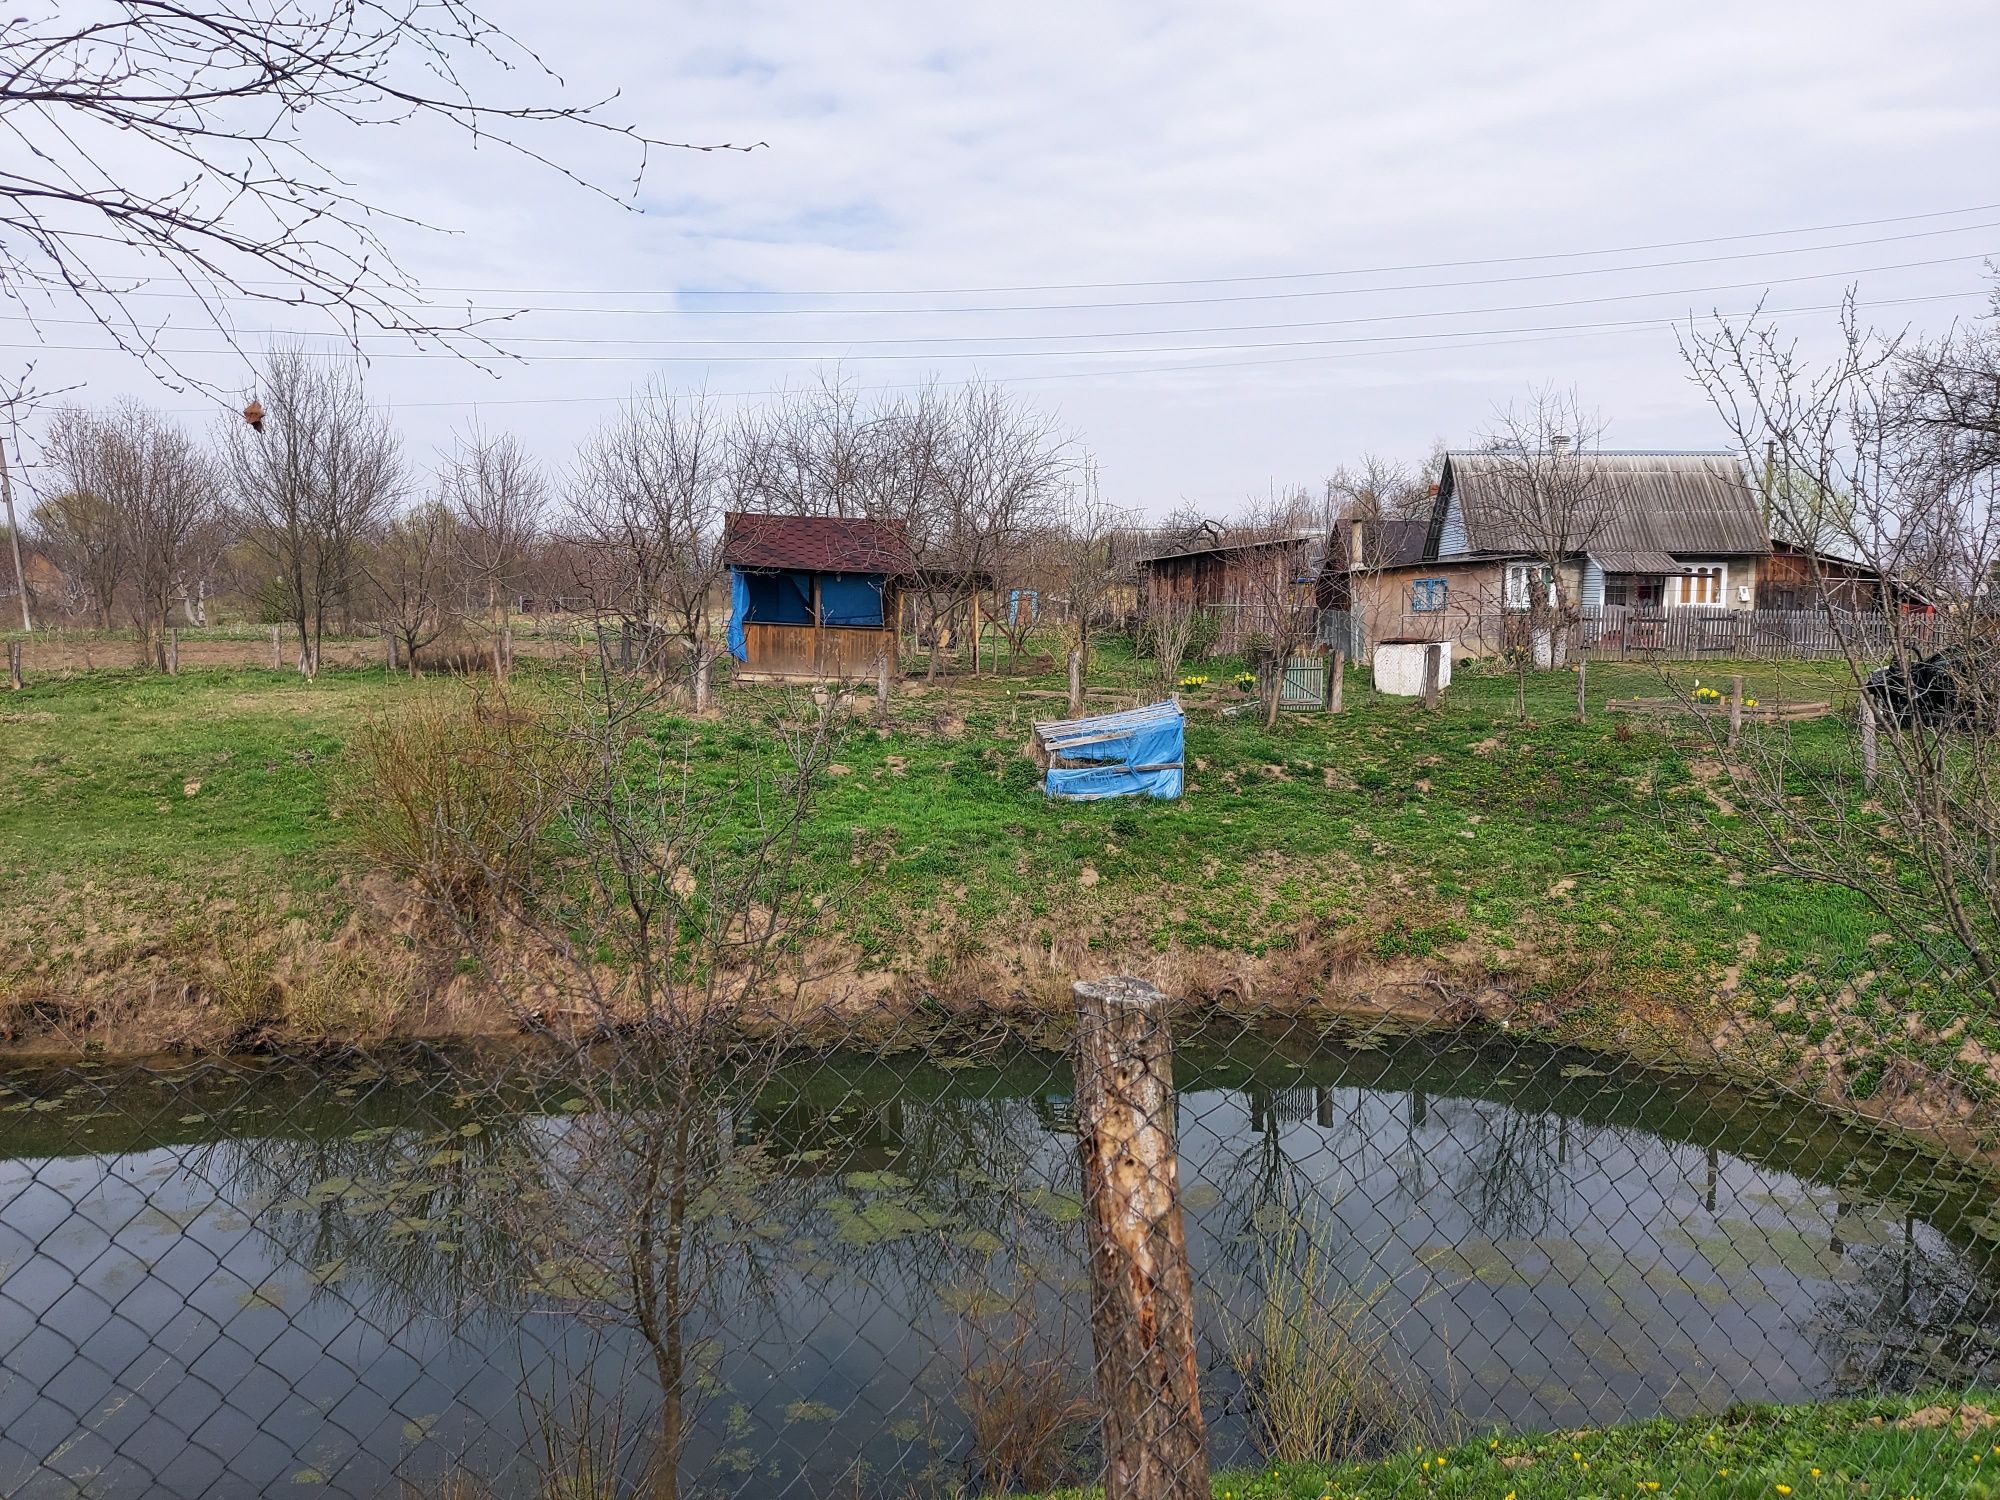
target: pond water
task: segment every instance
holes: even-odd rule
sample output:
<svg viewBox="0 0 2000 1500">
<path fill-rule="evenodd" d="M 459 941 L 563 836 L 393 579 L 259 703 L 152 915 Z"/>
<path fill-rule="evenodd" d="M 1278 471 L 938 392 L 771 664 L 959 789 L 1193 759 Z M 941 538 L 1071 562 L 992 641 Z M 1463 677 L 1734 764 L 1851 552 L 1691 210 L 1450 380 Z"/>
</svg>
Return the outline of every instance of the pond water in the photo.
<svg viewBox="0 0 2000 1500">
<path fill-rule="evenodd" d="M 468 1471 L 496 1494 L 535 1494 L 541 1472 L 599 1450 L 634 1484 L 671 1430 L 684 1494 L 879 1492 L 1071 1477 L 1089 1469 L 1089 1341 L 1067 1067 L 1060 1057 L 1003 1044 L 965 1056 L 816 1056 L 709 1089 L 606 1087 L 503 1060 L 22 1070 L 0 1074 L 0 1489 L 9 1496 L 421 1492 Z M 2000 1344 L 1992 1202 L 1980 1180 L 1784 1101 L 1569 1054 L 1427 1042 L 1293 1045 L 1242 1035 L 1184 1044 L 1176 1061 L 1184 1196 L 1202 1321 L 1204 1394 L 1218 1463 L 1256 1455 L 1255 1391 L 1239 1376 L 1268 1298 L 1311 1288 L 1403 1410 L 1432 1431 L 1548 1427 L 1980 1377 Z"/>
</svg>

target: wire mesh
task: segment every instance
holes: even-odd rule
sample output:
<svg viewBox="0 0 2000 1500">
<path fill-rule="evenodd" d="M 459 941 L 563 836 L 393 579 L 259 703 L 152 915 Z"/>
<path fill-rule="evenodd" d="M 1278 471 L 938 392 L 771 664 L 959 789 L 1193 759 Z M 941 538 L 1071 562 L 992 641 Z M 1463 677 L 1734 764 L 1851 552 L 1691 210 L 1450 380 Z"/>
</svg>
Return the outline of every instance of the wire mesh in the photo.
<svg viewBox="0 0 2000 1500">
<path fill-rule="evenodd" d="M 1164 1285 L 1158 1237 L 1092 1238 L 1117 1203 L 1171 1202 L 1188 1271 L 1199 1452 L 1213 1470 L 1316 1462 L 1328 1471 L 1402 1454 L 1776 1401 L 1979 1386 L 2000 1347 L 1988 1188 L 1976 1172 L 1788 1097 L 1513 1040 L 1490 1028 L 1418 1033 L 1284 1012 L 1232 1014 L 1175 1012 L 1169 1119 L 1164 1159 L 1128 1142 L 1086 1173 L 1080 1103 L 1132 1097 L 1119 1063 L 1093 1097 L 1067 1037 L 940 1029 L 916 1045 L 738 1048 L 711 1068 L 623 1043 L 401 1049 L 391 1054 L 16 1067 L 0 1076 L 0 1484 L 6 1495 L 475 1494 L 496 1496 L 997 1493 L 1096 1482 L 1106 1466 L 1105 1288 L 1120 1276 Z M 1979 1449 L 1984 1420 L 1909 1428 L 1925 1448 Z M 1393 1467 L 1351 1470 L 1354 1492 L 1401 1493 L 1420 1481 Z"/>
</svg>

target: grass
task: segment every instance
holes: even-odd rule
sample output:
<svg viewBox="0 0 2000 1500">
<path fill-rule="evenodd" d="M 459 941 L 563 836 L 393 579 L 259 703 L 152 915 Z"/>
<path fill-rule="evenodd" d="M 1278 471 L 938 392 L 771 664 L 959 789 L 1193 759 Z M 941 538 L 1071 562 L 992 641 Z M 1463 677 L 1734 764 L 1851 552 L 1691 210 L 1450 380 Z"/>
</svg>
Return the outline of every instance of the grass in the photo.
<svg viewBox="0 0 2000 1500">
<path fill-rule="evenodd" d="M 1743 1408 L 1720 1417 L 1646 1423 L 1531 1438 L 1492 1435 L 1448 1447 L 1413 1450 L 1379 1462 L 1348 1466 L 1306 1464 L 1222 1473 L 1212 1483 L 1217 1500 L 1361 1500 L 1365 1497 L 1424 1497 L 1428 1500 L 1581 1500 L 1591 1497 L 1678 1496 L 1693 1500 L 1827 1500 L 1837 1497 L 1939 1500 L 2000 1494 L 2000 1399 L 1977 1393 Z"/>
<path fill-rule="evenodd" d="M 884 730 L 861 723 L 844 744 L 805 841 L 806 879 L 816 895 L 838 900 L 857 963 L 936 990 L 1056 983 L 1069 969 L 1157 957 L 1192 974 L 1263 962 L 1266 982 L 1318 988 L 1342 982 L 1336 969 L 1411 980 L 1431 971 L 1496 981 L 1534 997 L 1604 999 L 1607 1027 L 1627 1026 L 1646 1004 L 1707 1004 L 1730 975 L 1738 1008 L 1758 1011 L 1783 1051 L 1810 1062 L 1833 1036 L 1853 1091 L 1864 1093 L 1888 1066 L 1879 1021 L 1921 1008 L 1943 1067 L 1967 1035 L 2000 1049 L 2000 1035 L 1970 997 L 1924 991 L 1922 955 L 1851 892 L 1766 875 L 1693 726 L 1634 724 L 1602 713 L 1606 698 L 1663 695 L 1661 673 L 1649 664 L 1593 664 L 1589 722 L 1573 722 L 1574 676 L 1564 671 L 1531 678 L 1526 721 L 1516 714 L 1512 676 L 1461 671 L 1440 713 L 1378 695 L 1354 671 L 1344 714 L 1289 713 L 1266 732 L 1232 685 L 1236 663 L 1215 661 L 1188 705 L 1188 794 L 1178 803 L 1049 803 L 1025 751 L 1033 719 L 1063 713 L 1059 677 L 989 676 L 930 686 L 914 675 Z M 328 672 L 316 681 L 255 668 L 159 675 L 113 670 L 38 681 L 0 701 L 0 903 L 18 916 L 0 935 L 0 985 L 66 985 L 171 948 L 174 929 L 208 921 L 218 902 L 328 932 L 346 917 L 367 864 L 337 792 L 348 746 L 372 714 L 418 695 L 465 695 L 458 681 L 393 679 L 380 670 Z M 803 708 L 797 693 L 741 688 L 708 720 L 661 714 L 652 732 L 685 755 L 691 780 L 721 796 L 781 762 L 779 726 Z M 1763 702 L 1840 697 L 1838 669 L 1791 662 L 1667 667 L 1680 689 L 1740 672 Z M 1146 696 L 1149 666 L 1115 641 L 1101 650 L 1092 681 L 1105 706 Z M 1835 718 L 1782 729 L 1803 754 L 1837 754 L 1849 729 Z M 553 691 L 566 679 L 524 664 L 515 692 Z M 1866 976 L 1857 1015 L 1820 1003 Z"/>
</svg>

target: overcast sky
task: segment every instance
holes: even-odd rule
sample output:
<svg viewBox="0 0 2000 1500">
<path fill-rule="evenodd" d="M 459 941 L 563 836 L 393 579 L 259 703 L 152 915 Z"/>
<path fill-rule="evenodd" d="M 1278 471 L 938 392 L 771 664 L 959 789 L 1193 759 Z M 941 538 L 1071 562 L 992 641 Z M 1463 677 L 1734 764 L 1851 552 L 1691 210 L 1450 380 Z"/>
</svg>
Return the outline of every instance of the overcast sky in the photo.
<svg viewBox="0 0 2000 1500">
<path fill-rule="evenodd" d="M 508 324 L 527 363 L 482 370 L 372 342 L 371 393 L 396 407 L 414 457 L 424 460 L 471 417 L 517 430 L 554 467 L 631 387 L 653 375 L 720 394 L 768 391 L 834 365 L 861 387 L 988 377 L 1052 406 L 1097 456 L 1108 496 L 1157 513 L 1185 500 L 1223 509 L 1274 484 L 1310 483 L 1367 450 L 1419 459 L 1436 439 L 1472 441 L 1497 405 L 1552 380 L 1602 410 L 1614 446 L 1709 446 L 1727 439 L 1684 371 L 1666 320 L 1715 309 L 1826 308 L 1853 281 L 1879 321 L 1932 330 L 1986 311 L 1982 256 L 2000 252 L 2000 6 L 1981 2 L 1639 5 L 1012 2 L 988 5 L 493 0 L 490 12 L 545 55 L 577 97 L 622 88 L 616 111 L 659 137 L 769 142 L 754 154 L 657 155 L 631 213 L 506 158 L 416 126 L 329 141 L 325 150 L 366 197 L 454 232 L 388 232 L 404 264 L 445 300 L 537 310 Z M 40 383 L 88 380 L 87 400 L 136 392 L 202 422 L 203 398 L 162 390 L 116 354 L 47 350 Z M 248 382 L 242 363 L 222 354 L 184 363 L 226 387 Z M 626 163 L 588 147 L 568 157 L 612 182 Z M 252 308 L 238 313 L 243 330 L 313 325 Z M 1760 237 L 1605 255 L 1576 254 L 1726 236 Z M 1832 322 L 1823 310 L 1794 320 L 1809 339 Z M 177 347 L 216 345 L 191 327 Z"/>
</svg>

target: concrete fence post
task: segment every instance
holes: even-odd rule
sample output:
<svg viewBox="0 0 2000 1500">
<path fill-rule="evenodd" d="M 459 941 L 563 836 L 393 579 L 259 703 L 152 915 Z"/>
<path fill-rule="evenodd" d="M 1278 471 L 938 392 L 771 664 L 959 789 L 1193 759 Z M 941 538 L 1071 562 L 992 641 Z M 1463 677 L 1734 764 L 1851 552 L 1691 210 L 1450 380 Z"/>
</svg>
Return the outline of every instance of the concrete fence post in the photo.
<svg viewBox="0 0 2000 1500">
<path fill-rule="evenodd" d="M 1727 748 L 1735 751 L 1739 742 L 1742 725 L 1744 690 L 1744 680 L 1742 674 L 1732 674 L 1732 681 L 1727 740 Z"/>
<path fill-rule="evenodd" d="M 1068 712 L 1074 718 L 1082 715 L 1084 707 L 1084 654 L 1081 648 L 1073 648 L 1068 655 Z"/>
<path fill-rule="evenodd" d="M 1152 985 L 1121 977 L 1075 983 L 1077 1027 L 1073 1051 L 1075 1111 L 1081 1161 L 1094 1349 L 1101 1404 L 1106 1500 L 1210 1500 L 1210 1483 L 1198 1383 L 1194 1299 L 1179 1192 L 1174 1089 L 1165 999 Z"/>
<path fill-rule="evenodd" d="M 1442 646 L 1439 642 L 1426 645 L 1424 656 L 1422 701 L 1427 710 L 1437 710 L 1440 700 L 1440 684 L 1442 672 Z"/>
<path fill-rule="evenodd" d="M 1867 689 L 1862 687 L 1862 789 L 1873 791 L 1876 774 L 1876 719 L 1874 715 L 1874 698 L 1869 698 Z"/>
<path fill-rule="evenodd" d="M 271 628 L 271 664 L 273 670 L 282 670 L 283 664 L 282 658 L 281 627 L 274 624 Z"/>
<path fill-rule="evenodd" d="M 7 646 L 9 685 L 12 690 L 22 690 L 24 683 L 24 667 L 25 643 L 20 641 L 10 641 Z"/>
<path fill-rule="evenodd" d="M 879 653 L 876 665 L 876 693 L 875 716 L 878 725 L 886 725 L 888 721 L 892 674 L 891 663 L 891 653 L 886 649 Z"/>
<path fill-rule="evenodd" d="M 178 675 L 179 653 L 178 626 L 169 626 L 167 633 L 165 669 L 169 675 Z"/>
</svg>

